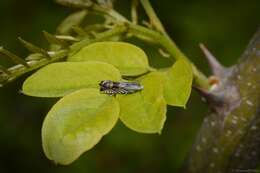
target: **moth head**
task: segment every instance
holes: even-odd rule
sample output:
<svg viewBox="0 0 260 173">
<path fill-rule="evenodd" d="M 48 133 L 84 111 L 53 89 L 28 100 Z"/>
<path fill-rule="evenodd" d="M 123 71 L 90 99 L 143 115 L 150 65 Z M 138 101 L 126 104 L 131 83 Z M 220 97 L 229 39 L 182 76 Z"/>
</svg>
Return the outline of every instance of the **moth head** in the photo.
<svg viewBox="0 0 260 173">
<path fill-rule="evenodd" d="M 100 89 L 100 91 L 103 91 L 108 89 L 112 89 L 113 87 L 113 81 L 108 80 L 104 80 L 99 83 Z"/>
</svg>

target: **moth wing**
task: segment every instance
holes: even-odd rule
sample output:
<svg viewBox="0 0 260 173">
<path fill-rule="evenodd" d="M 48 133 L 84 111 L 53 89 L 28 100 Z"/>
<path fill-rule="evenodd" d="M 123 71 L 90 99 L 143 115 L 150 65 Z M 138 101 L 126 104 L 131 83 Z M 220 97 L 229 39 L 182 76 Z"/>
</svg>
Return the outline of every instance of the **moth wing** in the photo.
<svg viewBox="0 0 260 173">
<path fill-rule="evenodd" d="M 130 91 L 130 90 L 137 91 L 144 89 L 142 88 L 144 87 L 139 84 L 134 82 L 122 82 L 119 84 L 119 88 L 123 88 Z"/>
</svg>

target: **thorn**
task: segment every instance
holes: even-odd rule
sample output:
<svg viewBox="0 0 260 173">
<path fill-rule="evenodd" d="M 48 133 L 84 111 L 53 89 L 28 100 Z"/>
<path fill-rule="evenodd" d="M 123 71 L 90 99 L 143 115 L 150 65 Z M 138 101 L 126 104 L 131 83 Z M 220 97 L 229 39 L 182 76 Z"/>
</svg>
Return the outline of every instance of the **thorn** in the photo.
<svg viewBox="0 0 260 173">
<path fill-rule="evenodd" d="M 25 60 L 18 56 L 7 50 L 2 47 L 0 47 L 0 53 L 6 56 L 12 60 L 14 62 L 18 64 L 22 64 L 24 66 L 28 68 L 29 66 Z"/>
<path fill-rule="evenodd" d="M 20 38 L 18 38 L 21 43 L 22 43 L 25 48 L 26 48 L 30 51 L 34 53 L 39 53 L 44 55 L 44 57 L 45 55 L 47 59 L 51 59 L 50 55 L 43 49 L 38 47 L 31 43 L 26 41 L 19 37 Z"/>
<path fill-rule="evenodd" d="M 223 67 L 213 55 L 206 47 L 204 44 L 200 43 L 199 46 L 207 59 L 208 62 L 211 68 L 213 74 L 220 77 L 221 76 L 223 76 L 223 72 L 225 71 L 225 67 Z"/>
<path fill-rule="evenodd" d="M 4 72 L 5 74 L 10 75 L 12 73 L 8 71 L 9 70 L 4 67 L 0 65 L 0 71 Z"/>
<path fill-rule="evenodd" d="M 63 47 L 68 47 L 68 44 L 63 40 L 57 38 L 56 36 L 49 33 L 45 31 L 43 31 L 43 33 L 47 41 L 51 44 L 59 45 Z"/>
</svg>

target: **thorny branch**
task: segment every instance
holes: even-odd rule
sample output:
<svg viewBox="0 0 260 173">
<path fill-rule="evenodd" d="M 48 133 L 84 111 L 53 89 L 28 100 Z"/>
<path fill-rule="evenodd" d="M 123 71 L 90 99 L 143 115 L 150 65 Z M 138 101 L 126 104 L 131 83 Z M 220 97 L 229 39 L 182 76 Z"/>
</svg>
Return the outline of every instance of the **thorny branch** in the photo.
<svg viewBox="0 0 260 173">
<path fill-rule="evenodd" d="M 210 104 L 212 110 L 205 118 L 199 131 L 196 140 L 184 166 L 182 172 L 187 173 L 199 173 L 203 172 L 212 173 L 227 173 L 238 172 L 241 170 L 255 170 L 259 163 L 260 153 L 259 147 L 260 143 L 259 119 L 260 121 L 260 80 L 259 76 L 260 72 L 260 30 L 256 33 L 245 52 L 237 64 L 229 68 L 225 68 L 218 63 L 203 45 L 202 47 L 218 79 L 213 89 L 210 91 L 199 90 Z"/>
</svg>

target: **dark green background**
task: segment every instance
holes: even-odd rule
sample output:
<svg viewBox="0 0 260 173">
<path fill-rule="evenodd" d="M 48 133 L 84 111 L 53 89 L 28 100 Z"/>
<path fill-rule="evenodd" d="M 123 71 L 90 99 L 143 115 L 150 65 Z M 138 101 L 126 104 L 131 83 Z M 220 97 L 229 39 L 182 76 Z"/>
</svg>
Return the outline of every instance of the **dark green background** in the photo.
<svg viewBox="0 0 260 173">
<path fill-rule="evenodd" d="M 94 173 L 144 173 L 175 172 L 180 166 L 190 148 L 203 117 L 207 111 L 206 105 L 202 103 L 197 94 L 193 93 L 186 110 L 169 107 L 167 121 L 161 135 L 149 135 L 139 134 L 129 130 L 120 123 L 93 149 L 85 154 L 72 164 L 68 166 L 56 166 L 44 156 L 41 145 L 41 125 L 45 115 L 56 100 L 52 99 L 43 99 L 27 97 L 19 93 L 24 77 L 0 89 L 0 173 L 44 172 L 81 173 L 85 172 Z M 170 34 L 180 47 L 194 62 L 201 69 L 208 74 L 207 64 L 198 47 L 199 42 L 205 43 L 224 65 L 230 65 L 236 62 L 251 37 L 257 29 L 260 21 L 260 0 L 240 0 L 220 1 L 198 0 L 156 0 L 152 2 L 159 16 Z M 47 45 L 42 36 L 41 31 L 55 32 L 55 27 L 71 11 L 56 4 L 51 0 L 0 0 L 0 44 L 20 55 L 25 56 L 27 52 L 21 47 L 16 38 L 20 36 L 42 46 Z M 129 1 L 119 0 L 119 10 L 126 14 L 129 7 Z M 152 64 L 162 64 L 168 61 L 157 58 L 152 58 Z M 8 64 L 1 56 L 1 64 Z M 151 57 L 154 53 L 147 52 Z"/>
</svg>

